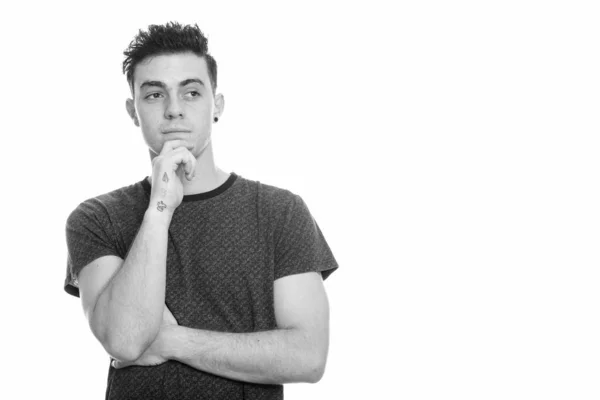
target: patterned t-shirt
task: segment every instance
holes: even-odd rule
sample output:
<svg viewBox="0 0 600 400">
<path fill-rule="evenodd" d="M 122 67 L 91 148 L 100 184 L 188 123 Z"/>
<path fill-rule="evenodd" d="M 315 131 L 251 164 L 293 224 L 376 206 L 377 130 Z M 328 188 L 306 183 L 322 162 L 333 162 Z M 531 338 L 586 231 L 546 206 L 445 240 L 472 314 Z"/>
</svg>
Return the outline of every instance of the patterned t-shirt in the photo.
<svg viewBox="0 0 600 400">
<path fill-rule="evenodd" d="M 185 196 L 173 215 L 169 229 L 167 258 L 166 303 L 181 326 L 207 330 L 242 333 L 277 329 L 274 307 L 273 281 L 284 276 L 312 271 L 321 272 L 323 280 L 339 267 L 319 228 L 302 199 L 289 191 L 247 179 L 233 173 L 225 183 L 210 192 Z M 68 254 L 65 292 L 79 297 L 77 277 L 82 268 L 101 256 L 114 255 L 125 259 L 148 207 L 151 187 L 145 179 L 134 184 L 85 201 L 70 214 L 66 224 Z M 201 371 L 174 360 L 152 367 L 134 366 L 116 370 L 106 358 L 109 366 L 106 399 L 229 399 L 283 399 L 283 386 L 251 383 L 232 380 Z"/>
</svg>

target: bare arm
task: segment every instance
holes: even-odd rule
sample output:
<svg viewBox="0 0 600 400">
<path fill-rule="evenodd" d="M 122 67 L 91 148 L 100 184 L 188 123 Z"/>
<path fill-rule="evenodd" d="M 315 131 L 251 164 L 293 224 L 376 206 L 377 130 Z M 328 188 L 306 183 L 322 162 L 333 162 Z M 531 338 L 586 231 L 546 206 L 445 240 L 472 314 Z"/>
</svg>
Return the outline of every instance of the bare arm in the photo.
<svg viewBox="0 0 600 400">
<path fill-rule="evenodd" d="M 143 221 L 124 261 L 116 256 L 101 257 L 82 269 L 78 276 L 80 292 L 84 309 L 94 335 L 114 358 L 127 361 L 137 359 L 156 338 L 162 321 L 165 298 L 168 229 L 175 209 L 181 203 L 183 196 L 182 180 L 184 171 L 191 181 L 193 177 L 196 160 L 181 140 L 165 141 L 160 154 L 153 159 L 152 187 L 149 206 L 144 216 Z"/>
<path fill-rule="evenodd" d="M 99 258 L 83 269 L 79 275 L 80 291 L 85 310 L 92 332 L 114 358 L 126 360 L 136 359 L 155 338 L 159 330 L 162 319 L 164 304 L 166 272 L 166 262 L 168 227 L 170 220 L 168 216 L 157 215 L 157 211 L 149 210 L 146 214 L 136 237 L 125 260 L 113 256 Z"/>
<path fill-rule="evenodd" d="M 274 283 L 275 311 L 278 330 L 249 333 L 231 333 L 200 330 L 174 325 L 166 326 L 159 335 L 166 357 L 189 365 L 197 369 L 232 379 L 251 382 L 278 384 L 294 382 L 317 382 L 323 375 L 327 357 L 329 330 L 328 326 L 329 314 L 328 302 L 320 273 L 313 272 L 289 276 L 279 279 Z"/>
</svg>

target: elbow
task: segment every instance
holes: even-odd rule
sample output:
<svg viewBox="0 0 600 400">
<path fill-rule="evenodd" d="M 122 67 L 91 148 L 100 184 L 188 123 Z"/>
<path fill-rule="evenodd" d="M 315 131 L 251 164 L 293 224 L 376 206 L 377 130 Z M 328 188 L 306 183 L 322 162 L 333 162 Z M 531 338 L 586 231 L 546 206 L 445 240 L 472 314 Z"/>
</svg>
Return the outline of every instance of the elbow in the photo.
<svg viewBox="0 0 600 400">
<path fill-rule="evenodd" d="M 110 356 L 118 360 L 126 362 L 131 362 L 137 360 L 154 340 L 159 331 L 161 319 L 155 321 L 151 321 L 147 318 L 129 318 L 109 313 L 107 307 L 101 308 L 95 307 L 89 318 L 90 327 L 94 335 L 101 343 L 104 348 Z"/>
<path fill-rule="evenodd" d="M 315 383 L 319 382 L 322 378 L 324 374 L 325 370 L 325 364 L 324 362 L 317 365 L 313 368 L 311 370 L 309 374 L 308 384 L 309 383 Z"/>
<path fill-rule="evenodd" d="M 257 383 L 270 384 L 305 383 L 316 383 L 320 381 L 324 374 L 326 362 L 326 355 L 323 356 L 311 350 L 299 353 L 297 357 L 290 358 L 289 361 L 295 360 L 283 369 L 278 369 L 273 376 L 266 380 L 262 380 Z"/>
<path fill-rule="evenodd" d="M 121 361 L 126 362 L 133 362 L 139 358 L 143 353 L 137 349 L 132 347 L 126 347 L 112 347 L 106 349 L 109 354 L 114 358 Z"/>
<path fill-rule="evenodd" d="M 112 357 L 121 361 L 132 362 L 140 358 L 152 341 L 153 337 L 138 337 L 140 336 L 126 338 L 116 332 L 112 334 L 107 334 L 102 343 L 105 349 Z"/>
<path fill-rule="evenodd" d="M 126 362 L 132 362 L 138 359 L 142 355 L 144 351 L 143 346 L 128 342 L 112 339 L 108 339 L 102 343 L 105 349 L 109 355 L 118 360 Z"/>
<path fill-rule="evenodd" d="M 308 364 L 305 373 L 305 382 L 310 383 L 315 383 L 319 382 L 322 378 L 324 374 L 326 365 L 327 354 L 313 354 L 310 361 L 306 363 Z"/>
</svg>

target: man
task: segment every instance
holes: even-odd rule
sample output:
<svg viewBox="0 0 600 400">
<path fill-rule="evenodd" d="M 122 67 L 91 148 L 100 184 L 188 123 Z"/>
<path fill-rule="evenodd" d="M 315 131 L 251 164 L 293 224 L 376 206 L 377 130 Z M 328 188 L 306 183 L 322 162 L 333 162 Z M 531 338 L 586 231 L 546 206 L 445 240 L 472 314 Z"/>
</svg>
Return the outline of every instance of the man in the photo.
<svg viewBox="0 0 600 400">
<path fill-rule="evenodd" d="M 133 95 L 125 104 L 133 123 L 140 127 L 152 159 L 152 177 L 81 203 L 71 214 L 66 223 L 68 258 L 65 291 L 80 298 L 92 332 L 111 356 L 106 393 L 106 399 L 282 399 L 284 382 L 316 382 L 323 376 L 328 350 L 328 303 L 322 281 L 338 267 L 325 239 L 301 198 L 291 192 L 225 172 L 214 165 L 211 130 L 224 111 L 224 97 L 217 93 L 217 64 L 208 52 L 207 41 L 198 27 L 171 23 L 161 26 L 153 25 L 136 36 L 126 51 L 123 67 Z"/>
</svg>

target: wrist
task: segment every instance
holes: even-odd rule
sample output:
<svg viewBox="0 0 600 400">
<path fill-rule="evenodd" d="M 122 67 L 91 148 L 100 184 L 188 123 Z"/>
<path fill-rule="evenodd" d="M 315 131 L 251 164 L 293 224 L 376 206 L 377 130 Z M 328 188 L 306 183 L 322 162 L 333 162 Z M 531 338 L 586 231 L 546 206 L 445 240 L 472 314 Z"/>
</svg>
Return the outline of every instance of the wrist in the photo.
<svg viewBox="0 0 600 400">
<path fill-rule="evenodd" d="M 153 203 L 151 202 L 149 206 L 144 215 L 144 221 L 146 222 L 162 224 L 170 225 L 174 210 L 171 210 L 167 208 L 163 208 L 155 202 Z"/>
</svg>

